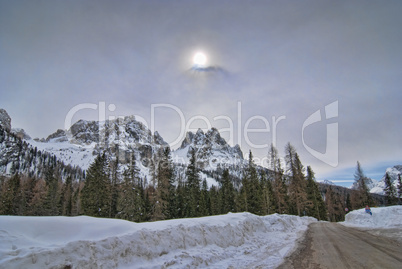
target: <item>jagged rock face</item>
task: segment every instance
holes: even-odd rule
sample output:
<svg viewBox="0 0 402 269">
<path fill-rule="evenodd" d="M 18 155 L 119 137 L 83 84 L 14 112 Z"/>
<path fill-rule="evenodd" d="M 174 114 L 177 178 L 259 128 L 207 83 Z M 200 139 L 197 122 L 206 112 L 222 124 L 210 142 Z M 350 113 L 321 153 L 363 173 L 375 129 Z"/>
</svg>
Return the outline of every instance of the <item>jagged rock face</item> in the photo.
<svg viewBox="0 0 402 269">
<path fill-rule="evenodd" d="M 157 131 L 155 131 L 154 136 L 154 138 L 153 138 L 156 144 L 161 145 L 167 145 L 167 144 L 160 135 Z"/>
<path fill-rule="evenodd" d="M 5 130 L 10 131 L 11 129 L 11 119 L 6 110 L 2 109 L 0 109 L 0 124 Z"/>
<path fill-rule="evenodd" d="M 133 154 L 136 159 L 137 163 L 141 169 L 142 175 L 148 178 L 155 165 L 158 151 L 162 148 L 168 145 L 158 133 L 152 134 L 150 130 L 143 124 L 135 120 L 135 116 L 130 116 L 113 120 L 109 120 L 102 122 L 81 120 L 72 125 L 68 131 L 64 130 L 58 130 L 54 133 L 48 136 L 46 140 L 38 140 L 30 141 L 33 145 L 39 149 L 55 154 L 61 160 L 67 164 L 87 169 L 99 153 L 105 152 L 108 157 L 112 160 L 118 160 L 121 165 L 126 166 L 131 160 Z"/>
<path fill-rule="evenodd" d="M 12 133 L 13 133 L 19 138 L 25 140 L 30 140 L 31 138 L 25 131 L 24 129 L 18 128 L 14 128 L 12 129 Z"/>
<path fill-rule="evenodd" d="M 152 134 L 150 130 L 145 125 L 140 122 L 136 121 L 134 116 L 130 116 L 126 117 L 113 120 L 108 120 L 104 122 L 88 121 L 81 120 L 71 126 L 70 130 L 67 132 L 67 136 L 71 136 L 70 143 L 89 145 L 93 143 L 101 144 L 100 148 L 112 144 L 123 144 L 125 145 L 139 143 L 154 143 L 158 145 L 167 145 L 167 144 L 158 133 Z M 58 136 L 58 132 L 61 136 L 63 134 L 59 131 L 54 134 L 51 136 Z"/>
<path fill-rule="evenodd" d="M 243 153 L 238 145 L 231 147 L 221 136 L 219 132 L 215 127 L 205 133 L 200 128 L 196 133 L 188 132 L 179 149 L 173 153 L 177 162 L 181 162 L 184 157 L 189 160 L 192 150 L 196 150 L 196 157 L 198 166 L 202 169 L 214 170 L 219 165 L 223 166 L 232 165 L 242 165 L 243 161 Z"/>
<path fill-rule="evenodd" d="M 55 142 L 63 142 L 68 141 L 68 140 L 67 136 L 66 131 L 59 129 L 56 132 L 50 135 L 46 138 L 46 142 L 52 141 Z"/>
<path fill-rule="evenodd" d="M 69 131 L 69 135 L 71 135 L 71 139 L 70 142 L 78 144 L 85 144 L 87 145 L 92 143 L 93 142 L 98 142 L 99 140 L 99 125 L 97 122 L 93 121 L 87 121 L 81 120 L 76 123 L 72 125 Z"/>
</svg>

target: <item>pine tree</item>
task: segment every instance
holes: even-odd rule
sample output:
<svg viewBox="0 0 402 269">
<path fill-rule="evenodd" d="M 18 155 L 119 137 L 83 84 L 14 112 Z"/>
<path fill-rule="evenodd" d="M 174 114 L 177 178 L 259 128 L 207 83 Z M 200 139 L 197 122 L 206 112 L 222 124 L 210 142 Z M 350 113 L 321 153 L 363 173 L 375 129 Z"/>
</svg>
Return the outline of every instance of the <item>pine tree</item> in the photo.
<svg viewBox="0 0 402 269">
<path fill-rule="evenodd" d="M 119 148 L 120 147 L 116 146 L 116 158 L 115 160 L 110 162 L 110 166 L 109 170 L 111 171 L 110 194 L 110 198 L 109 207 L 110 205 L 109 212 L 109 216 L 110 218 L 114 218 L 117 214 L 118 213 L 117 206 L 119 194 L 119 176 L 120 178 L 119 171 Z"/>
<path fill-rule="evenodd" d="M 394 186 L 391 181 L 391 177 L 389 176 L 388 172 L 386 172 L 385 177 L 385 184 L 384 191 L 386 199 L 386 202 L 388 206 L 396 203 L 396 190 Z"/>
<path fill-rule="evenodd" d="M 282 214 L 286 214 L 289 213 L 289 204 L 288 206 L 289 201 L 288 192 L 286 182 L 286 178 L 284 177 L 284 173 L 282 168 L 281 167 L 281 163 L 279 158 L 275 158 L 277 164 L 273 164 L 272 170 L 274 171 L 273 176 L 273 190 L 275 199 L 273 200 L 276 202 L 275 207 L 275 212 Z M 276 149 L 275 150 L 277 153 Z"/>
<path fill-rule="evenodd" d="M 327 206 L 328 214 L 329 221 L 333 222 L 342 221 L 344 220 L 344 216 L 345 214 L 344 209 L 343 211 L 344 206 L 342 202 L 345 199 L 341 197 L 339 193 L 335 193 L 332 189 L 331 185 L 327 190 L 325 197 L 325 202 Z"/>
<path fill-rule="evenodd" d="M 136 162 L 135 154 L 132 153 L 128 167 L 126 171 L 124 171 L 124 176 L 123 181 L 120 188 L 118 200 L 117 205 L 117 216 L 120 218 L 131 221 L 139 222 L 143 221 L 147 219 L 147 207 L 145 199 L 145 195 L 142 182 Z"/>
<path fill-rule="evenodd" d="M 221 183 L 222 182 L 220 190 L 221 195 L 222 205 L 221 213 L 225 214 L 229 212 L 235 212 L 235 190 L 233 185 L 230 179 L 229 171 L 226 169 L 223 171 Z"/>
<path fill-rule="evenodd" d="M 325 197 L 325 201 L 328 213 L 328 220 L 334 222 L 335 220 L 335 211 L 334 200 L 334 196 L 333 191 L 331 186 L 330 185 L 326 192 Z"/>
<path fill-rule="evenodd" d="M 268 154 L 269 163 L 269 167 L 274 173 L 278 172 L 278 161 L 280 165 L 280 161 L 278 151 L 272 143 L 271 143 Z"/>
<path fill-rule="evenodd" d="M 176 191 L 175 202 L 176 207 L 175 212 L 175 218 L 182 218 L 186 216 L 186 212 L 188 212 L 187 190 L 187 189 L 186 185 L 181 176 L 179 176 L 178 179 L 178 183 Z"/>
<path fill-rule="evenodd" d="M 137 195 L 136 186 L 132 178 L 131 178 L 126 174 L 125 173 L 119 194 L 119 197 L 117 207 L 117 212 L 118 210 L 117 216 L 120 218 L 131 221 L 134 221 L 135 217 L 136 209 L 136 205 Z"/>
<path fill-rule="evenodd" d="M 210 202 L 208 188 L 206 179 L 205 178 L 202 182 L 199 205 L 199 215 L 202 216 L 206 216 L 210 215 Z"/>
<path fill-rule="evenodd" d="M 61 198 L 62 206 L 62 215 L 67 216 L 72 216 L 73 202 L 73 186 L 72 177 L 70 176 L 68 177 L 67 178 L 65 183 L 63 186 Z"/>
<path fill-rule="evenodd" d="M 22 185 L 22 192 L 23 200 L 21 204 L 22 208 L 20 209 L 22 210 L 21 213 L 23 215 L 31 215 L 31 208 L 28 206 L 31 204 L 33 197 L 34 194 L 33 191 L 35 187 L 36 181 L 35 179 L 31 177 L 27 177 L 23 182 Z"/>
<path fill-rule="evenodd" d="M 287 165 L 287 169 L 289 176 L 290 181 L 289 186 L 289 197 L 291 206 L 290 211 L 291 214 L 295 214 L 300 216 L 304 214 L 307 203 L 307 196 L 305 190 L 306 189 L 305 185 L 306 185 L 304 173 L 304 168 L 294 147 L 289 143 L 285 146 L 285 157 Z"/>
<path fill-rule="evenodd" d="M 108 177 L 107 168 L 107 159 L 104 152 L 102 155 L 98 155 L 94 162 L 90 166 L 87 173 L 86 181 L 81 193 L 81 202 L 82 212 L 87 215 L 91 216 L 102 217 L 110 217 L 110 181 Z"/>
<path fill-rule="evenodd" d="M 191 156 L 189 165 L 188 165 L 186 173 L 187 181 L 186 187 L 187 189 L 186 201 L 188 205 L 188 211 L 186 215 L 189 217 L 195 217 L 199 216 L 199 212 L 198 208 L 199 206 L 200 192 L 200 180 L 197 167 L 196 166 L 196 158 L 195 151 L 194 148 L 191 152 Z"/>
<path fill-rule="evenodd" d="M 275 197 L 273 193 L 273 187 L 272 189 L 271 179 L 270 181 L 265 173 L 261 174 L 261 178 L 262 198 L 262 215 L 266 215 L 274 213 L 276 204 Z"/>
<path fill-rule="evenodd" d="M 174 198 L 173 171 L 172 165 L 170 157 L 170 148 L 166 146 L 159 154 L 159 162 L 157 168 L 157 178 L 156 201 L 155 208 L 153 216 L 153 220 L 159 220 L 171 218 L 175 215 L 173 206 L 174 202 Z"/>
<path fill-rule="evenodd" d="M 327 216 L 326 208 L 317 184 L 314 179 L 314 173 L 309 165 L 308 167 L 307 165 L 307 198 L 309 202 L 310 202 L 308 207 L 307 208 L 307 215 L 317 218 L 319 220 L 326 220 Z"/>
<path fill-rule="evenodd" d="M 368 188 L 366 184 L 367 179 L 360 164 L 360 162 L 357 162 L 357 165 L 355 175 L 354 174 L 356 185 L 357 183 L 357 192 L 352 192 L 353 198 L 352 196 L 352 200 L 357 204 L 353 206 L 355 207 L 353 208 L 361 208 L 367 206 L 365 205 L 373 206 L 374 204 L 369 192 Z"/>
<path fill-rule="evenodd" d="M 243 175 L 241 185 L 239 196 L 237 201 L 238 209 L 239 207 L 238 211 L 249 211 L 249 209 L 248 202 L 250 198 L 248 196 L 250 192 L 250 184 L 249 180 L 247 176 Z"/>
<path fill-rule="evenodd" d="M 21 181 L 20 176 L 17 172 L 16 174 L 6 181 L 5 185 L 3 189 L 1 197 L 0 214 L 5 215 L 18 215 L 19 209 L 21 201 Z"/>
<path fill-rule="evenodd" d="M 402 185 L 401 174 L 398 174 L 398 184 L 397 191 L 399 200 L 399 204 L 401 204 L 402 192 Z"/>
<path fill-rule="evenodd" d="M 45 179 L 46 184 L 47 188 L 47 192 L 46 197 L 44 203 L 45 214 L 49 216 L 55 216 L 59 215 L 59 209 L 58 207 L 60 199 L 58 199 L 59 189 L 59 183 L 57 178 L 55 175 L 54 167 L 53 166 L 49 166 L 46 172 Z"/>
<path fill-rule="evenodd" d="M 348 210 L 349 211 L 353 210 L 352 204 L 351 202 L 351 198 L 349 193 L 347 193 L 346 200 L 346 205 L 345 205 Z"/>
<path fill-rule="evenodd" d="M 210 189 L 209 191 L 210 203 L 210 213 L 211 215 L 215 215 L 222 214 L 222 202 L 220 192 L 217 187 L 213 185 Z"/>
<path fill-rule="evenodd" d="M 44 206 L 46 194 L 47 194 L 47 189 L 45 180 L 41 179 L 39 179 L 35 181 L 35 187 L 33 188 L 32 195 L 32 199 L 29 204 L 29 209 L 28 214 L 30 215 L 37 216 L 41 216 L 46 215 L 46 211 Z"/>
<path fill-rule="evenodd" d="M 258 174 L 253 160 L 253 156 L 251 150 L 249 153 L 249 159 L 248 166 L 243 176 L 242 183 L 241 193 L 243 201 L 244 210 L 257 215 L 262 215 L 262 191 L 260 182 Z"/>
</svg>

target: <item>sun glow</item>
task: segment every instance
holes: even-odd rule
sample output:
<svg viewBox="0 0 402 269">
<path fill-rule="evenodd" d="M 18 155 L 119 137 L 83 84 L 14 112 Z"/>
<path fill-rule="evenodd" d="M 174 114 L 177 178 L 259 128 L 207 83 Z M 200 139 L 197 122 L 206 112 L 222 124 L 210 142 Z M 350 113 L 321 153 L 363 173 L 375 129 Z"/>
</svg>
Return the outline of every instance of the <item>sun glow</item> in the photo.
<svg viewBox="0 0 402 269">
<path fill-rule="evenodd" d="M 201 52 L 197 52 L 194 56 L 193 58 L 193 62 L 195 66 L 205 66 L 207 62 L 207 58 L 205 54 Z"/>
</svg>

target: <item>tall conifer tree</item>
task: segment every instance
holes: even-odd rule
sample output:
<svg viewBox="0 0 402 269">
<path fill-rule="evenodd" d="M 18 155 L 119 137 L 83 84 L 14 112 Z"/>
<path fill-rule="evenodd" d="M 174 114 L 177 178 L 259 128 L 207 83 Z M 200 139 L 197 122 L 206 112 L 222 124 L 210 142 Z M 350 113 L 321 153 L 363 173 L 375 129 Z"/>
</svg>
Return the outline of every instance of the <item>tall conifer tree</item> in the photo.
<svg viewBox="0 0 402 269">
<path fill-rule="evenodd" d="M 399 199 L 398 203 L 401 204 L 402 192 L 402 185 L 401 174 L 398 174 L 398 179 L 397 179 L 398 184 L 397 188 L 398 198 Z"/>
<path fill-rule="evenodd" d="M 317 184 L 314 179 L 314 173 L 310 166 L 307 166 L 307 198 L 309 202 L 309 204 L 307 212 L 308 215 L 316 218 L 319 220 L 326 220 L 327 216 L 325 205 L 320 192 Z"/>
<path fill-rule="evenodd" d="M 199 206 L 200 192 L 200 180 L 197 167 L 196 166 L 196 158 L 195 149 L 191 149 L 191 155 L 190 162 L 187 168 L 186 175 L 187 179 L 186 186 L 188 193 L 187 191 L 186 199 L 188 206 L 187 216 L 190 217 L 194 217 L 199 216 L 199 212 L 198 208 Z"/>
<path fill-rule="evenodd" d="M 110 217 L 110 181 L 108 177 L 107 170 L 107 159 L 104 152 L 103 154 L 97 156 L 93 163 L 90 166 L 87 173 L 86 181 L 81 193 L 81 202 L 82 212 L 87 215 L 91 216 L 102 217 Z"/>
<path fill-rule="evenodd" d="M 290 181 L 288 192 L 289 190 L 290 207 L 291 213 L 301 216 L 304 214 L 307 202 L 307 198 L 305 190 L 306 183 L 304 173 L 304 168 L 294 147 L 289 143 L 285 146 L 285 157 L 287 165 L 287 169 Z"/>
<path fill-rule="evenodd" d="M 355 174 L 354 176 L 357 187 L 357 191 L 353 192 L 352 193 L 352 202 L 354 203 L 354 207 L 357 208 L 361 208 L 367 206 L 365 205 L 374 206 L 373 201 L 369 193 L 369 190 L 366 183 L 367 179 L 367 178 L 364 173 L 360 163 L 358 160 L 357 164 Z"/>
<path fill-rule="evenodd" d="M 222 208 L 221 212 L 224 214 L 230 212 L 234 212 L 235 210 L 235 190 L 233 184 L 230 179 L 229 171 L 225 168 L 222 175 L 222 184 L 220 190 L 221 195 L 222 199 Z"/>
<path fill-rule="evenodd" d="M 396 203 L 396 190 L 394 186 L 391 181 L 391 177 L 389 176 L 388 172 L 386 172 L 385 177 L 385 184 L 384 191 L 386 199 L 387 205 L 392 205 Z"/>
</svg>

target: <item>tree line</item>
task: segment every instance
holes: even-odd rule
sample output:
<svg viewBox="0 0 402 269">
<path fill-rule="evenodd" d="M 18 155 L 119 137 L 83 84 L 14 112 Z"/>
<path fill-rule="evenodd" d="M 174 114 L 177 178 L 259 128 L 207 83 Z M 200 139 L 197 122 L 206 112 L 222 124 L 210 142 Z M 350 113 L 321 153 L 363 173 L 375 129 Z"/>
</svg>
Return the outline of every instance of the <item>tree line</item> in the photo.
<svg viewBox="0 0 402 269">
<path fill-rule="evenodd" d="M 270 170 L 261 170 L 254 164 L 252 152 L 249 153 L 248 164 L 244 170 L 239 186 L 233 182 L 233 177 L 228 169 L 224 169 L 217 179 L 220 185 L 209 188 L 206 180 L 201 180 L 196 157 L 195 150 L 190 151 L 191 157 L 184 173 L 178 173 L 177 168 L 172 162 L 170 148 L 166 147 L 159 150 L 155 169 L 155 186 L 145 184 L 146 179 L 141 176 L 134 153 L 131 154 L 128 164 L 123 171 L 117 156 L 115 159 L 108 158 L 105 153 L 99 154 L 86 172 L 85 178 L 77 179 L 70 176 L 63 180 L 56 163 L 49 163 L 44 178 L 31 177 L 17 173 L 10 178 L 0 177 L 0 214 L 14 215 L 55 216 L 61 215 L 68 216 L 85 215 L 98 217 L 117 218 L 138 222 L 180 218 L 197 217 L 246 211 L 259 215 L 264 215 L 276 213 L 315 217 L 319 220 L 339 221 L 344 219 L 345 208 L 354 209 L 363 207 L 367 204 L 374 206 L 375 202 L 371 197 L 365 182 L 366 178 L 359 163 L 356 170 L 355 179 L 359 188 L 348 194 L 340 194 L 330 186 L 323 194 L 315 180 L 314 173 L 310 166 L 304 167 L 294 147 L 289 142 L 285 148 L 285 169 L 281 161 L 277 150 L 272 144 L 269 150 Z M 396 203 L 402 192 L 400 188 L 398 193 L 390 187 L 390 192 L 395 194 L 390 202 Z"/>
</svg>

